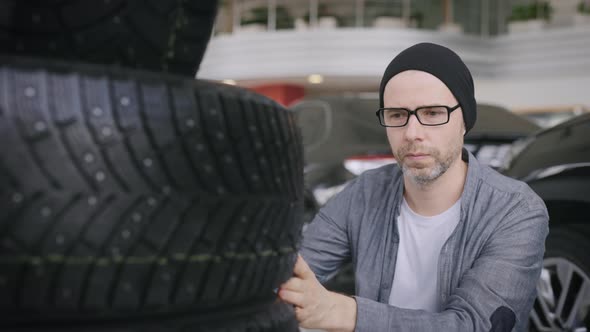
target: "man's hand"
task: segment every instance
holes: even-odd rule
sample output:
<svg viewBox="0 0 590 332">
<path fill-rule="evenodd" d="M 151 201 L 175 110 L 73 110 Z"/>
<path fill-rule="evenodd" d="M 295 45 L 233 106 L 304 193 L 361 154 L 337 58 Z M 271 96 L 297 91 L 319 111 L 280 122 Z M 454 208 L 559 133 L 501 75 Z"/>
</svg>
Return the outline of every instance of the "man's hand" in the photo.
<svg viewBox="0 0 590 332">
<path fill-rule="evenodd" d="M 302 257 L 299 255 L 294 270 L 294 276 L 281 286 L 278 295 L 282 300 L 295 306 L 295 313 L 301 327 L 307 328 L 320 329 L 331 331 L 354 331 L 356 320 L 356 302 L 353 298 L 340 294 L 329 291 L 322 286 L 316 278 L 314 274 Z"/>
</svg>

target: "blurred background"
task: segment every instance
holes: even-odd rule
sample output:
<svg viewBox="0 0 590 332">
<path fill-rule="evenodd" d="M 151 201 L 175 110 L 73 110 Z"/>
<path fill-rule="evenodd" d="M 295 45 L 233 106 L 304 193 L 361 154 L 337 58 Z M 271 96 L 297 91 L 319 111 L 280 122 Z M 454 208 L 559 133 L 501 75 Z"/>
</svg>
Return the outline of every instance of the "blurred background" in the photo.
<svg viewBox="0 0 590 332">
<path fill-rule="evenodd" d="M 530 331 L 588 331 L 590 327 L 590 258 L 586 253 L 590 246 L 590 109 L 590 0 L 234 0 L 221 1 L 212 36 L 196 77 L 245 87 L 276 100 L 294 111 L 303 136 L 306 222 L 310 222 L 319 208 L 365 170 L 394 162 L 384 131 L 378 124 L 374 114 L 379 105 L 377 94 L 381 77 L 388 63 L 403 49 L 420 42 L 434 42 L 451 48 L 463 58 L 473 75 L 478 106 L 478 122 L 465 138 L 465 147 L 481 161 L 508 176 L 524 181 L 543 198 L 549 210 L 551 231 L 547 241 L 544 266 L 538 286 L 538 297 L 531 315 Z M 326 285 L 330 289 L 350 294 L 354 293 L 354 266 L 348 264 Z"/>
<path fill-rule="evenodd" d="M 338 0 L 226 0 L 221 2 L 212 38 L 197 77 L 247 87 L 287 105 L 301 99 L 329 94 L 369 92 L 377 91 L 380 78 L 386 65 L 398 52 L 415 43 L 426 41 L 442 44 L 456 51 L 468 65 L 476 82 L 477 101 L 502 106 L 519 113 L 527 113 L 542 125 L 551 125 L 572 113 L 579 113 L 588 109 L 590 94 L 585 93 L 590 82 L 590 4 L 587 0 Z M 545 113 L 564 113 L 550 116 Z"/>
<path fill-rule="evenodd" d="M 211 40 L 196 78 L 218 81 L 247 88 L 267 96 L 296 111 L 305 147 L 305 177 L 310 206 L 321 206 L 348 181 L 367 169 L 394 162 L 382 128 L 377 123 L 374 112 L 378 107 L 378 88 L 385 66 L 403 49 L 420 42 L 433 42 L 447 46 L 459 54 L 469 67 L 474 78 L 479 117 L 476 127 L 466 136 L 466 147 L 481 161 L 498 169 L 509 166 L 509 154 L 514 154 L 513 143 L 543 128 L 548 128 L 590 111 L 590 5 L 589 0 L 252 0 L 225 0 L 220 2 Z M 316 209 L 310 209 L 310 219 Z"/>
</svg>

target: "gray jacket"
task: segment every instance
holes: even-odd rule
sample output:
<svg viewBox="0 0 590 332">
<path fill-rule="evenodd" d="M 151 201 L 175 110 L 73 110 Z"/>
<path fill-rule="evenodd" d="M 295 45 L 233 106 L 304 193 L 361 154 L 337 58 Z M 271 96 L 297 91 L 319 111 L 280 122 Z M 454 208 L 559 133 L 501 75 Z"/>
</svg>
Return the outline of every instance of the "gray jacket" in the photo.
<svg viewBox="0 0 590 332">
<path fill-rule="evenodd" d="M 463 156 L 470 162 L 462 196 L 460 221 L 440 252 L 437 278 L 442 311 L 437 313 L 399 308 L 387 304 L 393 281 L 399 240 L 396 224 L 403 192 L 403 178 L 398 165 L 388 165 L 365 173 L 353 181 L 339 194 L 330 200 L 320 211 L 306 230 L 300 252 L 321 282 L 329 280 L 345 262 L 352 260 L 354 265 L 357 309 L 356 331 L 523 331 L 536 294 L 536 285 L 541 271 L 545 239 L 548 233 L 548 214 L 543 201 L 524 183 L 504 176 L 477 161 L 472 154 Z"/>
</svg>

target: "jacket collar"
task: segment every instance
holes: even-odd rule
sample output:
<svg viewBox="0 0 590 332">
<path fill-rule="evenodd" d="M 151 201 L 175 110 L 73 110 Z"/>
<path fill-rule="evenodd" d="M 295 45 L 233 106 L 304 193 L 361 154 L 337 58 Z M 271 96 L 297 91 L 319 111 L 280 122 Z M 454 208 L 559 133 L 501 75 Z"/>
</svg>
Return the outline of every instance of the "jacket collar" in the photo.
<svg viewBox="0 0 590 332">
<path fill-rule="evenodd" d="M 468 169 L 466 178 L 461 198 L 461 215 L 465 216 L 469 208 L 472 204 L 472 201 L 475 196 L 481 175 L 484 166 L 480 164 L 473 154 L 464 148 L 463 151 L 463 160 L 466 160 L 468 163 Z"/>
</svg>

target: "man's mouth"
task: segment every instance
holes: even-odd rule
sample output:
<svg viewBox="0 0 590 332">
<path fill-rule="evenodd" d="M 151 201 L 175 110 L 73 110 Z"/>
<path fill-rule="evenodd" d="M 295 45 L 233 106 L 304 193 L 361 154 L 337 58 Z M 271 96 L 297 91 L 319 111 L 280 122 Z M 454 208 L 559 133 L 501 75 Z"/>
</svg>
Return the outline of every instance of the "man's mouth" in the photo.
<svg viewBox="0 0 590 332">
<path fill-rule="evenodd" d="M 428 154 L 424 153 L 408 153 L 407 155 L 406 153 L 406 158 L 410 159 L 411 160 L 417 160 L 424 159 L 429 156 Z"/>
</svg>

